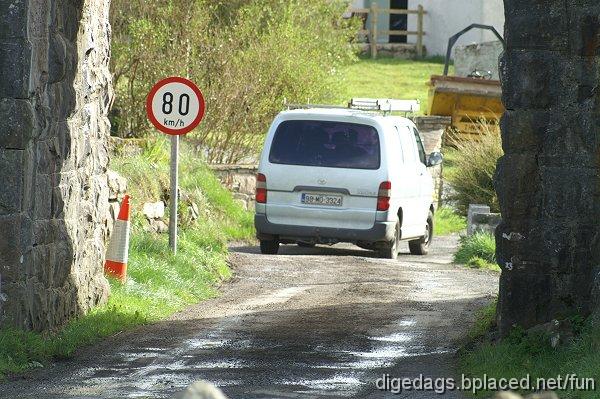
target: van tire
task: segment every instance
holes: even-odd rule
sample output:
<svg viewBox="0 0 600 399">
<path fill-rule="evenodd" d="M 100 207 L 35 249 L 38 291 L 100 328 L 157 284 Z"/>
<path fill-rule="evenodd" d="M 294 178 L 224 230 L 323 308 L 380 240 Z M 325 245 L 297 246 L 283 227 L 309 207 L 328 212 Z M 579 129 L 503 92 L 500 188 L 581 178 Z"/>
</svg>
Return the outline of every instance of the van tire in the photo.
<svg viewBox="0 0 600 399">
<path fill-rule="evenodd" d="M 409 245 L 410 253 L 414 255 L 426 255 L 429 250 L 429 246 L 433 238 L 433 214 L 430 210 L 427 220 L 427 228 L 426 235 L 416 240 L 409 241 Z"/>
<path fill-rule="evenodd" d="M 270 255 L 274 255 L 278 253 L 279 247 L 279 242 L 275 240 L 261 240 L 260 243 L 260 250 L 262 254 Z"/>
<path fill-rule="evenodd" d="M 396 222 L 395 230 L 395 234 L 394 238 L 388 245 L 388 247 L 384 248 L 378 250 L 379 257 L 386 259 L 393 259 L 393 260 L 397 259 L 399 250 L 400 232 L 400 224 Z"/>
</svg>

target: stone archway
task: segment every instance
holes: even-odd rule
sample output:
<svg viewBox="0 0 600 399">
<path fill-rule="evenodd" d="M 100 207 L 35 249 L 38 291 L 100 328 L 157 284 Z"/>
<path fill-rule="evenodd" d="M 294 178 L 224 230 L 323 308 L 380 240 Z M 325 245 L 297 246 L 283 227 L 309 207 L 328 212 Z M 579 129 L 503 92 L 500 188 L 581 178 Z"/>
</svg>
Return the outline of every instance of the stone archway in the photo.
<svg viewBox="0 0 600 399">
<path fill-rule="evenodd" d="M 108 284 L 103 275 L 104 247 L 108 201 L 106 173 L 108 162 L 107 140 L 109 133 L 107 114 L 112 94 L 110 74 L 108 68 L 110 49 L 109 0 L 0 0 L 0 280 L 0 325 L 9 324 L 24 328 L 38 330 L 51 329 L 105 301 L 108 295 Z"/>
<path fill-rule="evenodd" d="M 498 260 L 502 268 L 499 304 L 499 324 L 502 335 L 508 333 L 513 325 L 528 327 L 555 319 L 564 319 L 575 314 L 587 316 L 598 306 L 593 299 L 600 270 L 600 5 L 595 0 L 561 1 L 505 0 L 506 24 L 505 32 L 507 48 L 501 59 L 501 72 L 504 104 L 507 110 L 502 120 L 502 136 L 505 155 L 498 163 L 496 184 L 504 220 L 496 234 Z"/>
</svg>

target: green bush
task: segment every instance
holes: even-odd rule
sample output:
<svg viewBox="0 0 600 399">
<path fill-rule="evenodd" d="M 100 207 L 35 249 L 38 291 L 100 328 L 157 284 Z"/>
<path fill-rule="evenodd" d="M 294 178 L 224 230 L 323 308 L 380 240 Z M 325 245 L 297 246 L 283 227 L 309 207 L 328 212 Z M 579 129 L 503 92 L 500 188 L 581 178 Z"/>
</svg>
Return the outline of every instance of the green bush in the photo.
<svg viewBox="0 0 600 399">
<path fill-rule="evenodd" d="M 470 204 L 488 204 L 493 212 L 499 212 L 498 200 L 493 183 L 493 177 L 495 173 L 497 160 L 503 155 L 499 125 L 479 123 L 479 135 L 473 140 L 451 140 L 455 143 L 456 149 L 450 151 L 451 169 L 445 170 L 446 178 L 452 187 L 454 192 L 450 199 L 455 202 L 460 213 L 466 215 Z"/>
<path fill-rule="evenodd" d="M 461 237 L 459 248 L 454 257 L 454 261 L 457 263 L 464 264 L 476 268 L 482 268 L 499 269 L 496 263 L 495 248 L 496 250 L 495 240 L 494 236 L 488 233 L 477 233 L 470 236 Z"/>
<path fill-rule="evenodd" d="M 330 97 L 340 83 L 340 67 L 355 59 L 350 42 L 358 28 L 357 21 L 341 19 L 347 3 L 341 0 L 235 0 L 150 0 L 142 2 L 114 0 L 111 9 L 111 20 L 113 27 L 112 67 L 116 94 L 112 122 L 118 135 L 142 137 L 152 130 L 146 119 L 144 107 L 145 98 L 151 86 L 160 79 L 172 75 L 187 76 L 201 86 L 207 101 L 207 114 L 201 126 L 189 137 L 206 156 L 209 162 L 238 162 L 258 151 L 266 130 L 274 115 L 281 110 L 284 99 L 293 102 L 317 102 Z"/>
</svg>

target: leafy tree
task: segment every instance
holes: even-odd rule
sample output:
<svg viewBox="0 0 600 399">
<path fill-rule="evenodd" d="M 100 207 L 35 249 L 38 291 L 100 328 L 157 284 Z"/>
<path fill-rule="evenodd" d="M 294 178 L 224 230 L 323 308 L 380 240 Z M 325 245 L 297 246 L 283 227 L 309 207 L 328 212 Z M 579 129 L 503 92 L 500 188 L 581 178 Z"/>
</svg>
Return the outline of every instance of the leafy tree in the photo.
<svg viewBox="0 0 600 399">
<path fill-rule="evenodd" d="M 111 15 L 113 28 L 113 54 L 112 65 L 116 94 L 113 116 L 114 131 L 121 137 L 144 137 L 152 131 L 146 119 L 144 108 L 145 97 L 152 85 L 161 78 L 173 75 L 187 76 L 201 87 L 207 99 L 207 115 L 201 126 L 189 136 L 210 162 L 238 162 L 256 153 L 272 118 L 281 109 L 284 99 L 293 102 L 316 102 L 329 100 L 338 82 L 337 75 L 339 67 L 353 60 L 351 41 L 358 27 L 356 21 L 340 18 L 348 3 L 338 0 L 113 0 Z"/>
</svg>

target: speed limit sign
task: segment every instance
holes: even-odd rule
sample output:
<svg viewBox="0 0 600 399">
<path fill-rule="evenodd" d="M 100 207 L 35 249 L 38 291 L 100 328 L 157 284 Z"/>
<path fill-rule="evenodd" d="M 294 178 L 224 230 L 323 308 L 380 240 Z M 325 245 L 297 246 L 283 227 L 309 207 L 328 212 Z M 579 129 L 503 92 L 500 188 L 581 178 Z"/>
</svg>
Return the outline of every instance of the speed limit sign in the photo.
<svg viewBox="0 0 600 399">
<path fill-rule="evenodd" d="M 146 109 L 149 119 L 154 126 L 160 131 L 166 134 L 173 135 L 183 135 L 188 133 L 198 126 L 205 114 L 205 101 L 201 91 L 194 83 L 187 79 L 179 77 L 171 77 L 159 81 L 151 90 L 147 98 Z"/>
<path fill-rule="evenodd" d="M 172 77 L 161 80 L 153 86 L 146 100 L 146 109 L 149 120 L 158 130 L 171 136 L 170 199 L 169 244 L 173 253 L 177 254 L 178 197 L 179 193 L 178 182 L 179 136 L 187 134 L 199 125 L 205 114 L 205 101 L 201 91 L 192 81 L 179 77 Z"/>
</svg>

